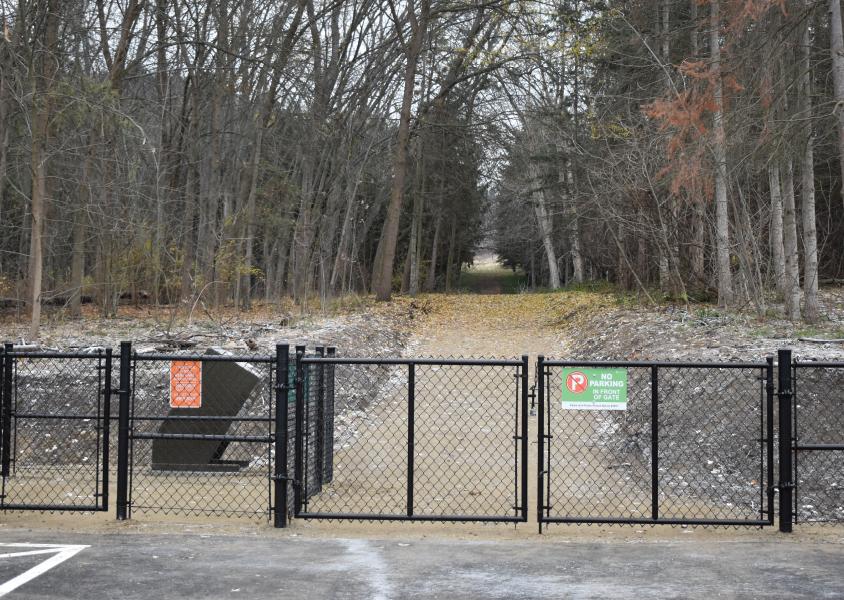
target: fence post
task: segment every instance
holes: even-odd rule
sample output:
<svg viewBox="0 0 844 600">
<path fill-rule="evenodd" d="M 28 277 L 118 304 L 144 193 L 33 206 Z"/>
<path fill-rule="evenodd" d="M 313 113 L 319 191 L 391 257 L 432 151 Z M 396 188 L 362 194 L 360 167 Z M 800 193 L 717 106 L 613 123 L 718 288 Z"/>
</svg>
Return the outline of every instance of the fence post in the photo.
<svg viewBox="0 0 844 600">
<path fill-rule="evenodd" d="M 794 484 L 792 480 L 792 421 L 792 351 L 788 349 L 779 349 L 778 354 L 778 407 L 779 429 L 779 531 L 785 533 L 792 533 L 793 513 L 793 490 Z"/>
<path fill-rule="evenodd" d="M 659 519 L 659 416 L 658 367 L 654 364 L 651 368 L 651 506 L 651 518 L 655 521 Z"/>
<path fill-rule="evenodd" d="M 765 412 L 766 426 L 765 431 L 767 468 L 766 472 L 767 482 L 766 490 L 767 496 L 767 515 L 769 523 L 773 524 L 775 516 L 775 512 L 774 491 L 775 487 L 774 480 L 774 453 L 773 449 L 774 429 L 774 395 L 775 391 L 774 378 L 774 357 L 769 355 L 766 359 L 767 364 L 766 371 L 766 393 Z"/>
<path fill-rule="evenodd" d="M 537 361 L 536 369 L 538 386 L 537 391 L 538 402 L 537 421 L 538 440 L 537 449 L 537 498 L 536 503 L 537 517 L 539 533 L 542 534 L 544 487 L 545 441 L 545 376 L 544 355 L 539 355 Z"/>
<path fill-rule="evenodd" d="M 0 413 L 2 413 L 2 436 L 0 454 L 2 457 L 2 465 L 0 465 L 0 476 L 6 478 L 10 475 L 11 431 L 12 389 L 12 381 L 14 358 L 10 355 L 13 351 L 13 343 L 5 343 L 4 346 L 2 366 L 2 405 L 0 405 Z"/>
<path fill-rule="evenodd" d="M 316 416 L 316 421 L 314 429 L 315 434 L 314 449 L 314 474 L 317 491 L 321 491 L 323 481 L 325 432 L 324 427 L 324 407 L 325 391 L 324 368 L 323 363 L 319 363 L 317 367 Z M 321 357 L 325 357 L 325 348 L 318 345 L 315 349 L 317 356 Z"/>
<path fill-rule="evenodd" d="M 288 503 L 288 414 L 289 378 L 289 344 L 276 344 L 275 428 L 274 453 L 275 458 L 274 471 L 274 495 L 275 499 L 274 522 L 274 527 L 284 529 L 287 525 Z"/>
<path fill-rule="evenodd" d="M 296 374 L 295 383 L 295 408 L 294 479 L 294 516 L 298 516 L 302 512 L 303 498 L 307 491 L 303 490 L 304 482 L 304 410 L 305 406 L 304 389 L 304 366 L 302 362 L 306 348 L 306 346 L 295 346 L 296 354 L 295 370 Z"/>
<path fill-rule="evenodd" d="M 528 462 L 528 407 L 529 385 L 528 377 L 529 365 L 529 359 L 528 355 L 522 355 L 521 376 L 521 406 L 520 408 L 521 430 L 519 434 L 521 439 L 521 497 L 520 501 L 521 507 L 521 517 L 523 522 L 528 522 L 528 470 L 527 466 Z"/>
<path fill-rule="evenodd" d="M 411 363 L 408 366 L 408 410 L 407 451 L 407 489 L 406 493 L 407 507 L 407 516 L 412 518 L 414 509 L 414 476 L 415 440 L 415 364 Z"/>
<path fill-rule="evenodd" d="M 131 342 L 123 341 L 120 345 L 120 377 L 119 400 L 118 433 L 117 497 L 116 514 L 118 520 L 127 520 L 128 496 L 129 440 L 129 420 L 131 357 Z"/>
<path fill-rule="evenodd" d="M 112 363 L 113 353 L 112 348 L 108 347 L 105 351 L 103 402 L 103 421 L 102 426 L 103 446 L 102 489 L 102 511 L 108 511 L 109 495 L 110 447 L 111 396 L 112 390 Z"/>
<path fill-rule="evenodd" d="M 333 479 L 334 447 L 334 425 L 335 403 L 335 366 L 332 362 L 327 365 L 327 386 L 326 393 L 327 401 L 325 414 L 326 450 L 324 457 L 325 462 L 324 467 L 324 483 L 330 483 Z M 336 347 L 327 347 L 327 355 L 330 359 L 336 356 Z"/>
</svg>

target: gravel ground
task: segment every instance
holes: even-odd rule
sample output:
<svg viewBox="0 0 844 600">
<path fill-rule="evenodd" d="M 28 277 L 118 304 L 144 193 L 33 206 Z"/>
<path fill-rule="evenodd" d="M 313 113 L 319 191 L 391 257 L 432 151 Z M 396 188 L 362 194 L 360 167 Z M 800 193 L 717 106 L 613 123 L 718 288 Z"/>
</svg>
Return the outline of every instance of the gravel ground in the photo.
<svg viewBox="0 0 844 600">
<path fill-rule="evenodd" d="M 569 351 L 566 357 L 593 360 L 614 360 L 714 362 L 763 361 L 781 348 L 791 348 L 795 358 L 801 361 L 844 361 L 844 343 L 817 343 L 804 339 L 838 339 L 844 337 L 844 290 L 837 288 L 821 290 L 823 321 L 813 326 L 792 323 L 774 315 L 763 320 L 747 314 L 722 312 L 710 307 L 662 307 L 657 309 L 612 307 L 605 312 L 581 319 L 576 329 L 568 331 Z M 721 502 L 731 502 L 741 498 L 750 505 L 757 501 L 747 494 L 748 486 L 757 486 L 763 461 L 756 438 L 761 426 L 761 390 L 751 370 L 662 370 L 660 380 L 660 424 L 673 425 L 667 447 L 661 443 L 660 454 L 670 458 L 673 477 L 671 493 L 695 496 Z M 844 369 L 804 368 L 797 372 L 798 436 L 805 443 L 844 443 L 844 406 L 837 391 L 844 387 Z M 844 521 L 844 467 L 839 452 L 802 453 L 798 460 L 797 483 L 798 518 L 807 521 Z M 608 416 L 612 423 L 605 429 L 614 432 L 603 442 L 634 465 L 650 463 L 650 435 L 651 427 L 650 402 L 631 403 L 627 412 Z M 683 431 L 694 437 L 694 449 L 684 446 Z M 643 383 L 641 394 L 649 398 L 649 382 Z"/>
</svg>

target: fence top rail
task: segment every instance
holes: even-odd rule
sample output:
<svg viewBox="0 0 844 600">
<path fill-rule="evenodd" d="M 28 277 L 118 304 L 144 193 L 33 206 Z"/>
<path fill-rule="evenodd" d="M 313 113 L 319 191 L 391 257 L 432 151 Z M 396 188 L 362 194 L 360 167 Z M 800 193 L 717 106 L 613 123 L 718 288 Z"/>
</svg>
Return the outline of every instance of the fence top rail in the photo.
<svg viewBox="0 0 844 600">
<path fill-rule="evenodd" d="M 578 360 L 546 360 L 543 365 L 551 367 L 653 367 L 676 368 L 722 368 L 745 369 L 761 369 L 769 367 L 767 362 L 701 362 L 687 361 L 683 362 L 661 361 L 600 361 Z"/>
<path fill-rule="evenodd" d="M 353 364 L 376 365 L 414 365 L 437 366 L 521 366 L 524 361 L 512 359 L 455 359 L 430 357 L 410 358 L 362 358 L 356 357 L 352 358 L 334 357 L 302 356 L 300 361 L 304 364 L 344 364 L 349 365 Z"/>
<path fill-rule="evenodd" d="M 142 361 L 191 361 L 214 362 L 232 362 L 255 363 L 275 363 L 276 357 L 271 355 L 225 355 L 203 354 L 167 354 L 137 353 L 133 353 L 133 360 Z"/>
<path fill-rule="evenodd" d="M 95 352 L 71 352 L 49 351 L 14 351 L 5 353 L 5 355 L 14 358 L 60 359 L 97 359 L 106 356 L 106 349 L 100 349 Z M 4 354 L 2 348 L 0 348 L 0 355 Z"/>
<path fill-rule="evenodd" d="M 828 362 L 814 361 L 794 361 L 793 366 L 797 368 L 809 368 L 813 367 L 820 368 L 844 368 L 844 362 L 826 361 Z"/>
</svg>

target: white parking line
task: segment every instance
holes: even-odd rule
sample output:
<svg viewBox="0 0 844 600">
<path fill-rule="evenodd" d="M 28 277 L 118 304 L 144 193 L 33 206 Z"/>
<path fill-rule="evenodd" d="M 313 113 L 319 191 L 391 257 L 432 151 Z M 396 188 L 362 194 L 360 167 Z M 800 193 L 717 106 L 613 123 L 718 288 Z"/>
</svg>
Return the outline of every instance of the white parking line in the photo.
<svg viewBox="0 0 844 600">
<path fill-rule="evenodd" d="M 55 555 L 21 574 L 4 583 L 0 584 L 0 597 L 7 595 L 14 590 L 48 571 L 54 567 L 71 558 L 81 551 L 89 547 L 88 545 L 35 544 L 27 543 L 0 543 L 0 548 L 18 548 L 29 549 L 18 552 L 12 552 L 0 554 L 0 558 L 12 558 L 44 554 L 53 554 Z"/>
</svg>

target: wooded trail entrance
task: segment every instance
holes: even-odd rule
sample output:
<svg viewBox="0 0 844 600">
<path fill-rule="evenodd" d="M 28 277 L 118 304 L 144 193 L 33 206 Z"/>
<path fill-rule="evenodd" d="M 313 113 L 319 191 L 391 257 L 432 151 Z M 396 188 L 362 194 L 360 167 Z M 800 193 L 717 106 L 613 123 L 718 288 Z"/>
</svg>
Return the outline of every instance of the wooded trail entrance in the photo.
<svg viewBox="0 0 844 600">
<path fill-rule="evenodd" d="M 844 522 L 841 463 L 832 459 L 844 450 L 839 428 L 844 415 L 837 391 L 844 387 L 844 363 L 794 363 L 789 350 L 779 352 L 778 385 L 774 385 L 775 362 L 688 363 L 536 360 L 534 386 L 530 386 L 530 359 L 342 357 L 332 349 L 278 346 L 274 355 L 135 354 L 127 342 L 121 346 L 118 386 L 113 386 L 110 349 L 91 354 L 24 352 L 6 346 L 2 355 L 0 458 L 2 466 L 2 510 L 99 511 L 109 508 L 109 482 L 116 480 L 117 518 L 156 512 L 270 519 L 284 528 L 290 518 L 329 520 L 527 522 L 533 513 L 540 527 L 554 523 L 678 524 L 762 527 L 773 524 L 777 507 L 781 531 L 790 531 L 794 522 Z M 119 395 L 117 415 L 112 411 L 114 388 Z"/>
</svg>

